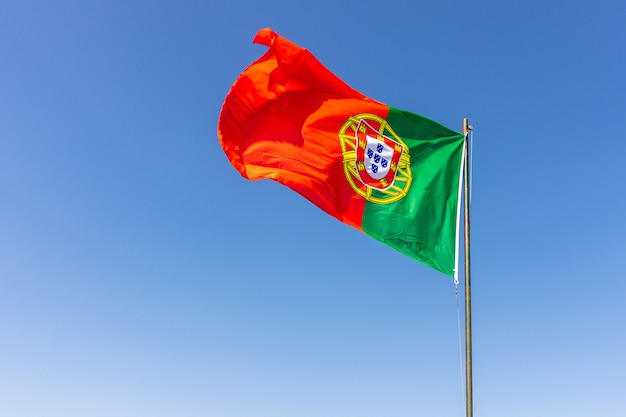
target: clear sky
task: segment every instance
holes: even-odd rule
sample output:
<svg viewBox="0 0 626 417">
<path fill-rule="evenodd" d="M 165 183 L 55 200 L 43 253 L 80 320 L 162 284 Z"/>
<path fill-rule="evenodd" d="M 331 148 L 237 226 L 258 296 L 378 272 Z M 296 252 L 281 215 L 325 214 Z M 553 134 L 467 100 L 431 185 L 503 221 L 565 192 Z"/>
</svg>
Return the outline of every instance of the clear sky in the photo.
<svg viewBox="0 0 626 417">
<path fill-rule="evenodd" d="M 216 124 L 223 99 L 238 74 L 267 49 L 250 41 L 265 26 L 306 48 L 354 88 L 379 101 L 424 115 L 458 131 L 465 116 L 475 127 L 472 221 L 475 416 L 485 417 L 624 416 L 626 380 L 625 174 L 626 82 L 626 5 L 622 0 L 572 1 L 286 1 L 56 1 L 2 0 L 0 8 L 0 415 L 10 417 L 122 417 L 203 416 L 230 417 L 463 416 L 455 294 L 451 279 L 404 256 L 326 215 L 295 193 L 271 181 L 247 182 L 230 166 L 217 141 Z"/>
</svg>

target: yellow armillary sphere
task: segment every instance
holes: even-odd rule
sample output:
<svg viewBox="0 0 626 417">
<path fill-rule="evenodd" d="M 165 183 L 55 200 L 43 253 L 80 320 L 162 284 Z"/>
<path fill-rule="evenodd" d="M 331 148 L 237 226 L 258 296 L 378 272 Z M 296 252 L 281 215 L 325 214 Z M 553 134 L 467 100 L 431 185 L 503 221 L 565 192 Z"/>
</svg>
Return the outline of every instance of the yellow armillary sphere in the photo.
<svg viewBox="0 0 626 417">
<path fill-rule="evenodd" d="M 410 156 L 408 148 L 384 118 L 374 114 L 362 113 L 348 118 L 338 133 L 340 141 L 343 160 L 343 168 L 346 179 L 354 191 L 370 202 L 380 204 L 388 204 L 399 200 L 406 196 L 412 183 L 412 176 L 410 166 Z"/>
</svg>

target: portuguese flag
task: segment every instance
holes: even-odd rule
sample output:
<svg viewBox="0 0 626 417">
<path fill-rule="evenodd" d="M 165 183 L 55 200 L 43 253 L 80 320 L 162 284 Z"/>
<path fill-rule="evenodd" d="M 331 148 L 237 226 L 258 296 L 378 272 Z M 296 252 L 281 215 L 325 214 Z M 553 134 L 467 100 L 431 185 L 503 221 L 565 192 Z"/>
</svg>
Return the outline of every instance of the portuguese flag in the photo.
<svg viewBox="0 0 626 417">
<path fill-rule="evenodd" d="M 464 136 L 424 117 L 394 108 L 372 99 L 353 89 L 327 69 L 308 51 L 268 29 L 263 29 L 256 36 L 253 42 L 269 47 L 268 51 L 246 69 L 237 79 L 225 99 L 218 122 L 218 136 L 222 147 L 232 165 L 247 179 L 254 180 L 269 178 L 291 188 L 340 221 L 356 228 L 410 257 L 451 276 L 456 276 L 460 185 L 464 143 Z"/>
</svg>

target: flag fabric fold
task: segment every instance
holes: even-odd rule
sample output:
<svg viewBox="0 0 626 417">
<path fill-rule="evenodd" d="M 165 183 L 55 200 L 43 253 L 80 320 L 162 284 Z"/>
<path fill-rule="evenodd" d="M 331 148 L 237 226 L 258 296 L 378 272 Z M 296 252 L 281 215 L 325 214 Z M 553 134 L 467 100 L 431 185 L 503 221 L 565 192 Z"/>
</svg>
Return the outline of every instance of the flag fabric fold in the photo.
<svg viewBox="0 0 626 417">
<path fill-rule="evenodd" d="M 372 99 L 355 90 L 332 73 L 308 51 L 268 29 L 262 29 L 253 41 L 268 47 L 267 52 L 247 68 L 234 83 L 223 104 L 218 123 L 218 137 L 226 156 L 243 177 L 251 180 L 272 179 L 296 191 L 333 217 L 369 235 L 408 256 L 451 276 L 455 276 L 460 177 L 464 136 L 424 117 L 394 108 Z"/>
</svg>

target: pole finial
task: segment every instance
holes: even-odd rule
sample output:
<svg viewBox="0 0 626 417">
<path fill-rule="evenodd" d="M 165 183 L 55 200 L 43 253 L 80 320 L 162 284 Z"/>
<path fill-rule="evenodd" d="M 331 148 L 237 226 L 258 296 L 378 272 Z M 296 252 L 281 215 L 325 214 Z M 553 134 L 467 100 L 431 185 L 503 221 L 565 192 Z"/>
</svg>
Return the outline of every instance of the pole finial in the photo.
<svg viewBox="0 0 626 417">
<path fill-rule="evenodd" d="M 468 118 L 463 118 L 463 134 L 466 135 L 473 129 L 473 126 L 469 125 L 468 120 Z"/>
</svg>

